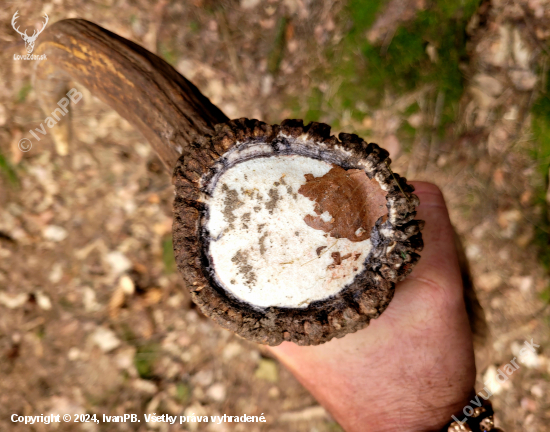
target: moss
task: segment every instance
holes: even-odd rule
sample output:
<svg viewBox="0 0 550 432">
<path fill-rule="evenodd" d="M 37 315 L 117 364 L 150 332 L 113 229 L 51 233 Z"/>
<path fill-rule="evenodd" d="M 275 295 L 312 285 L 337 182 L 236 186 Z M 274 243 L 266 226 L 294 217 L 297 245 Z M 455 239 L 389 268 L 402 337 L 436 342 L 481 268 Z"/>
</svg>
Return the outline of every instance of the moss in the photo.
<svg viewBox="0 0 550 432">
<path fill-rule="evenodd" d="M 130 343 L 134 342 L 137 338 L 135 334 L 128 324 L 126 323 L 122 323 L 120 331 L 118 333 L 123 336 L 122 337 L 123 340 Z"/>
<path fill-rule="evenodd" d="M 337 423 L 333 421 L 329 423 L 328 423 L 327 427 L 329 432 L 344 432 L 344 429 Z"/>
<path fill-rule="evenodd" d="M 277 31 L 271 51 L 269 55 L 268 60 L 267 67 L 269 72 L 273 75 L 278 73 L 283 56 L 286 43 L 286 32 L 289 21 L 287 17 L 284 16 L 279 19 L 277 26 Z"/>
<path fill-rule="evenodd" d="M 61 297 L 58 303 L 65 311 L 71 311 L 75 308 L 73 308 L 73 303 L 69 301 L 66 297 Z"/>
<path fill-rule="evenodd" d="M 12 186 L 16 186 L 20 183 L 15 169 L 8 159 L 0 152 L 0 173 L 4 175 L 8 181 Z"/>
<path fill-rule="evenodd" d="M 319 121 L 322 113 L 323 97 L 323 93 L 318 87 L 312 88 L 312 90 L 308 98 L 308 104 L 307 102 L 308 109 L 304 116 L 304 120 L 306 123 L 312 121 Z"/>
<path fill-rule="evenodd" d="M 323 82 L 341 80 L 338 90 L 333 96 L 317 95 L 318 89 L 314 89 L 306 100 L 306 108 L 301 110 L 301 116 L 309 120 L 319 119 L 331 122 L 337 127 L 331 116 L 340 117 L 347 110 L 353 119 L 361 119 L 365 114 L 356 108 L 358 102 L 366 103 L 370 109 L 377 109 L 388 92 L 396 97 L 428 85 L 434 85 L 434 91 L 430 93 L 434 105 L 438 94 L 444 96 L 439 133 L 443 134 L 447 127 L 456 118 L 458 103 L 463 91 L 464 79 L 458 66 L 466 58 L 466 26 L 479 4 L 479 0 L 431 0 L 426 10 L 418 12 L 416 18 L 399 26 L 387 47 L 371 44 L 364 36 L 374 22 L 378 13 L 387 1 L 349 0 L 346 10 L 347 19 L 353 24 L 337 48 L 326 53 L 333 67 L 329 70 L 318 71 L 316 79 Z M 434 63 L 425 50 L 431 44 L 437 51 L 438 61 Z M 406 130 L 407 134 L 412 135 L 412 130 Z"/>
<path fill-rule="evenodd" d="M 197 21 L 193 20 L 191 20 L 188 25 L 189 27 L 189 28 L 193 34 L 197 34 L 200 30 L 200 25 Z"/>
<path fill-rule="evenodd" d="M 550 286 L 549 286 L 540 293 L 540 299 L 545 303 L 546 303 L 550 304 Z"/>
<path fill-rule="evenodd" d="M 182 383 L 178 383 L 176 386 L 176 397 L 177 401 L 181 404 L 185 404 L 189 401 L 191 394 L 191 390 L 189 386 L 189 385 Z"/>
<path fill-rule="evenodd" d="M 535 139 L 530 151 L 530 155 L 537 164 L 539 170 L 538 174 L 539 178 L 535 188 L 535 194 L 534 205 L 544 210 L 535 225 L 535 235 L 534 242 L 538 249 L 540 260 L 549 272 L 550 270 L 550 217 L 546 195 L 549 180 L 548 175 L 550 164 L 550 82 L 547 78 L 547 87 L 533 106 L 532 111 L 532 130 Z"/>
<path fill-rule="evenodd" d="M 154 367 L 157 359 L 159 355 L 159 349 L 158 345 L 154 344 L 149 344 L 138 347 L 134 359 L 134 364 L 138 373 L 141 378 L 145 379 L 149 379 L 153 378 L 154 374 Z"/>
<path fill-rule="evenodd" d="M 17 96 L 17 103 L 21 103 L 25 101 L 28 95 L 33 88 L 32 84 L 29 82 L 25 82 L 21 88 L 20 88 L 18 93 Z"/>
<path fill-rule="evenodd" d="M 174 46 L 171 42 L 170 45 L 160 42 L 159 45 L 159 51 L 161 55 L 162 58 L 172 66 L 176 66 L 177 62 L 180 57 L 180 55 L 174 47 Z"/>
<path fill-rule="evenodd" d="M 173 250 L 172 236 L 166 236 L 163 240 L 162 247 L 163 255 L 164 271 L 166 274 L 170 274 L 174 273 L 176 268 L 174 255 Z"/>
</svg>

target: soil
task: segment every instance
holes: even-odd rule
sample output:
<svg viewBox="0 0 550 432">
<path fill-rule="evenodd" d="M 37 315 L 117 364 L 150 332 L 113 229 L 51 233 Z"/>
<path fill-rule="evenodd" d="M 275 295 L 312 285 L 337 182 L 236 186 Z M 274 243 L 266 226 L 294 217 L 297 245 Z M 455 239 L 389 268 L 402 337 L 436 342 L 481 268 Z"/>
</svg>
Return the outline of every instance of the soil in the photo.
<svg viewBox="0 0 550 432">
<path fill-rule="evenodd" d="M 196 0 L 181 2 L 51 0 L 14 3 L 0 12 L 0 289 L 0 431 L 50 431 L 53 426 L 13 424 L 10 414 L 31 415 L 54 412 L 106 415 L 164 413 L 175 415 L 265 415 L 267 422 L 243 425 L 163 425 L 159 423 L 59 424 L 57 431 L 196 431 L 336 431 L 341 430 L 314 398 L 260 346 L 243 340 L 204 317 L 194 305 L 181 277 L 176 273 L 171 240 L 173 185 L 148 144 L 131 126 L 84 88 L 74 86 L 84 95 L 71 116 L 73 136 L 67 156 L 60 156 L 49 133 L 38 141 L 28 132 L 45 121 L 32 86 L 33 61 L 17 61 L 12 56 L 25 54 L 25 43 L 10 25 L 13 14 L 19 10 L 18 25 L 31 29 L 46 12 L 51 23 L 66 18 L 85 18 L 143 46 L 170 62 L 231 118 L 246 117 L 276 123 L 290 117 L 307 117 L 311 111 L 307 103 L 319 88 L 337 96 L 342 76 L 319 77 L 316 70 L 332 70 L 341 41 L 351 28 L 345 2 L 296 0 Z M 548 160 L 532 156 L 543 146 L 533 124 L 532 106 L 546 90 L 550 32 L 550 0 L 484 0 L 467 24 L 467 57 L 459 64 L 465 87 L 453 120 L 440 131 L 444 94 L 428 84 L 402 94 L 388 93 L 376 108 L 324 109 L 319 120 L 338 125 L 336 131 L 357 132 L 391 152 L 393 170 L 411 179 L 435 182 L 444 192 L 454 225 L 464 245 L 477 293 L 486 315 L 491 336 L 476 347 L 479 383 L 494 379 L 498 368 L 510 362 L 527 339 L 541 345 L 532 362 L 521 367 L 492 397 L 498 425 L 508 431 L 550 432 L 550 280 L 538 245 L 548 241 L 546 214 Z M 381 7 L 366 38 L 377 40 L 389 51 L 395 27 L 429 6 L 428 1 L 409 1 L 402 16 Z M 32 139 L 31 151 L 21 152 L 17 145 L 22 138 Z M 406 110 L 414 102 L 420 107 L 413 114 Z M 403 135 L 403 126 L 414 132 L 406 140 Z M 430 44 L 425 49 L 437 63 Z"/>
</svg>

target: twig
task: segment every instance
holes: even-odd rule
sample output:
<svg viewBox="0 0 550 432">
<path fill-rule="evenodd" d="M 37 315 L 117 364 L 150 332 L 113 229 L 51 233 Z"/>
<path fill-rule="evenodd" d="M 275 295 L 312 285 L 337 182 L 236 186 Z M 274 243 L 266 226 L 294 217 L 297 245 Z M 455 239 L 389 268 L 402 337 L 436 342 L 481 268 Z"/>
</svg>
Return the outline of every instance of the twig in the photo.
<svg viewBox="0 0 550 432">
<path fill-rule="evenodd" d="M 231 36 L 229 30 L 227 19 L 226 15 L 223 9 L 218 9 L 215 13 L 218 19 L 222 36 L 227 48 L 231 65 L 235 73 L 237 80 L 242 82 L 245 78 L 243 69 L 238 57 L 238 55 L 234 45 L 231 40 Z"/>
<path fill-rule="evenodd" d="M 301 267 L 302 267 L 318 259 L 332 248 L 338 243 L 338 238 L 335 243 L 331 246 L 327 248 L 324 252 L 320 253 L 318 257 L 311 260 L 301 265 Z"/>
<path fill-rule="evenodd" d="M 385 163 L 392 176 L 398 187 L 403 194 L 407 200 L 409 203 L 410 201 L 410 200 L 408 196 L 402 188 L 396 178 L 387 161 L 386 159 Z"/>
</svg>

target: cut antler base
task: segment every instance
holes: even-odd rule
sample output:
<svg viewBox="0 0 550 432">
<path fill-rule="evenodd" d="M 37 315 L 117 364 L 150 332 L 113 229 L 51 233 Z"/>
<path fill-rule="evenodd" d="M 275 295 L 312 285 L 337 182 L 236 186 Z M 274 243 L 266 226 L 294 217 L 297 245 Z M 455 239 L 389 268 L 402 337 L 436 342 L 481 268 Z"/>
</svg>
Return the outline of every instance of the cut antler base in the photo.
<svg viewBox="0 0 550 432">
<path fill-rule="evenodd" d="M 240 119 L 216 126 L 216 133 L 196 141 L 194 151 L 181 156 L 173 173 L 176 190 L 173 234 L 177 265 L 201 310 L 219 324 L 247 339 L 270 345 L 277 345 L 286 340 L 302 345 L 316 345 L 361 329 L 386 309 L 393 295 L 395 283 L 407 275 L 419 258 L 422 222 L 414 219 L 418 198 L 411 194 L 413 187 L 389 169 L 388 153 L 374 144 L 368 144 L 355 135 L 340 134 L 340 140 L 329 135 L 330 127 L 324 124 L 314 123 L 304 127 L 302 121 L 290 120 L 271 126 L 256 120 Z"/>
<path fill-rule="evenodd" d="M 418 199 L 411 193 L 414 189 L 389 169 L 388 152 L 353 135 L 330 136 L 328 125 L 287 120 L 279 126 L 245 119 L 231 121 L 190 82 L 164 61 L 141 47 L 90 22 L 76 19 L 60 21 L 48 28 L 40 39 L 36 52 L 47 55 L 47 60 L 37 61 L 34 80 L 37 95 L 44 112 L 48 113 L 66 91 L 69 79 L 87 88 L 135 126 L 150 143 L 169 172 L 173 171 L 176 190 L 173 233 L 177 265 L 201 310 L 219 324 L 245 338 L 274 346 L 286 340 L 302 345 L 319 344 L 362 328 L 384 311 L 393 296 L 394 284 L 410 272 L 422 247 L 421 221 L 413 220 Z M 67 134 L 62 131 L 53 135 L 61 155 L 67 153 Z"/>
</svg>

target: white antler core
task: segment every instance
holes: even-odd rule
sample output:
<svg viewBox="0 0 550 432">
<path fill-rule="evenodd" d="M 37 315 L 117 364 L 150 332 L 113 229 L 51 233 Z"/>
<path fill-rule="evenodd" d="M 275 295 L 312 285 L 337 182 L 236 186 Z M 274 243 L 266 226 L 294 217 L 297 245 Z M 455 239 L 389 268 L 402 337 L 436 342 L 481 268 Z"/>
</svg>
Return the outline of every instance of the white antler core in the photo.
<svg viewBox="0 0 550 432">
<path fill-rule="evenodd" d="M 210 238 L 209 253 L 218 283 L 238 298 L 255 306 L 304 307 L 317 300 L 321 300 L 337 293 L 353 281 L 356 275 L 364 270 L 364 262 L 371 249 L 370 239 L 358 242 L 342 238 L 336 239 L 320 229 L 313 228 L 304 222 L 307 215 L 315 215 L 315 202 L 300 193 L 300 189 L 306 182 L 306 174 L 321 178 L 332 169 L 334 165 L 315 159 L 297 155 L 280 156 L 261 157 L 238 163 L 223 173 L 218 179 L 212 196 L 208 201 L 208 221 L 206 227 Z M 330 221 L 331 215 L 324 211 L 319 217 L 326 222 Z"/>
</svg>

